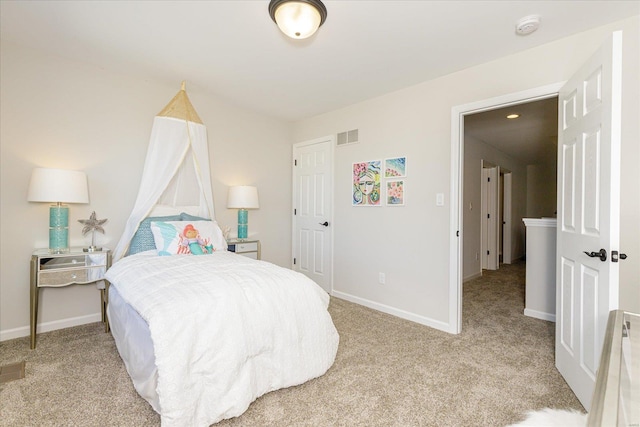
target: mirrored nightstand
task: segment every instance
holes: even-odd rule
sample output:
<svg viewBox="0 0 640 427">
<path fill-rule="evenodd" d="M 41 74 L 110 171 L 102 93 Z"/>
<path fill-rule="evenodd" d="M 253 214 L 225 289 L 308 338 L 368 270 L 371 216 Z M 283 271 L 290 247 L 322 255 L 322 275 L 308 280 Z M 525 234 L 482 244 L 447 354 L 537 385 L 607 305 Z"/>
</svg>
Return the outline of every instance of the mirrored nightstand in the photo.
<svg viewBox="0 0 640 427">
<path fill-rule="evenodd" d="M 82 248 L 70 248 L 69 252 L 61 254 L 51 254 L 48 249 L 35 250 L 31 258 L 30 291 L 30 317 L 31 349 L 36 348 L 36 331 L 40 288 L 47 287 L 58 288 L 76 284 L 83 285 L 97 283 L 100 291 L 100 300 L 102 321 L 108 326 L 106 315 L 106 296 L 104 275 L 111 264 L 111 253 L 108 249 L 92 252 L 84 252 Z"/>
<path fill-rule="evenodd" d="M 243 240 L 231 239 L 228 242 L 228 250 L 237 254 L 248 257 L 254 259 L 261 260 L 261 245 L 259 240 L 251 240 L 247 239 Z"/>
</svg>

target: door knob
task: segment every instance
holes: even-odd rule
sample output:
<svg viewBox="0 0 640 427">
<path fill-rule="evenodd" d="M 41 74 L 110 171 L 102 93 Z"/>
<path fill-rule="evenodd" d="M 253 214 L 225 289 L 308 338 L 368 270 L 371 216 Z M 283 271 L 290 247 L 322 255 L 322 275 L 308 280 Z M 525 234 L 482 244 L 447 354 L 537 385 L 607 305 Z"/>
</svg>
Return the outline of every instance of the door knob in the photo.
<svg viewBox="0 0 640 427">
<path fill-rule="evenodd" d="M 326 221 L 323 223 L 319 223 L 319 224 L 324 226 L 326 227 L 330 224 L 328 223 L 330 222 Z"/>
<path fill-rule="evenodd" d="M 584 251 L 585 254 L 590 257 L 599 257 L 602 262 L 606 261 L 607 257 L 607 253 L 605 249 L 600 249 L 600 251 L 598 252 L 590 252 Z"/>
</svg>

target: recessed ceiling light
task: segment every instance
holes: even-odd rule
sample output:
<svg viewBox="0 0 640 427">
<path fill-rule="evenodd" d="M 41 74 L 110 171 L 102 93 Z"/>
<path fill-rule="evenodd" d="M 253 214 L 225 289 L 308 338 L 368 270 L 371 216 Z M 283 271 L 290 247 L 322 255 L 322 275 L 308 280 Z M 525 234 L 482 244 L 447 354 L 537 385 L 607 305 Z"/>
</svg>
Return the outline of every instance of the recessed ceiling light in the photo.
<svg viewBox="0 0 640 427">
<path fill-rule="evenodd" d="M 521 117 L 519 116 L 521 115 L 513 113 L 515 114 L 510 114 L 505 117 L 508 119 L 515 119 L 519 117 Z"/>
</svg>

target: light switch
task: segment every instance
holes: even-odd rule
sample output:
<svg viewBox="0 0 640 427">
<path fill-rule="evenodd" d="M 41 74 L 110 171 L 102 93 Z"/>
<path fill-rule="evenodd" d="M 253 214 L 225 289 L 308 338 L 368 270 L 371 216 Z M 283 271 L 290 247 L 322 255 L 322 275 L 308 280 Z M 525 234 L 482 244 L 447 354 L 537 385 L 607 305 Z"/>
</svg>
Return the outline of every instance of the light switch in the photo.
<svg viewBox="0 0 640 427">
<path fill-rule="evenodd" d="M 436 206 L 444 206 L 444 194 L 442 193 L 437 193 L 436 196 Z"/>
</svg>

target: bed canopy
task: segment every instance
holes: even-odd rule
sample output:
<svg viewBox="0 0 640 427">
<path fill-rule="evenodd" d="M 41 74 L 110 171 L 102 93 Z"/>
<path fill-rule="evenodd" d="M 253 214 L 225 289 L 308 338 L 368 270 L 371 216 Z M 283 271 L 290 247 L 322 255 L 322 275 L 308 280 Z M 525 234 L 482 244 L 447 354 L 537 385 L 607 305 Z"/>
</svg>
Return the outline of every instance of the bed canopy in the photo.
<svg viewBox="0 0 640 427">
<path fill-rule="evenodd" d="M 154 119 L 151 135 L 138 194 L 134 206 L 123 233 L 114 251 L 114 261 L 122 258 L 127 252 L 131 241 L 141 221 L 148 216 L 163 215 L 169 210 L 176 212 L 184 210 L 202 217 L 214 219 L 214 213 L 206 129 L 187 96 L 184 82 L 182 82 L 181 89 L 169 103 Z"/>
</svg>

